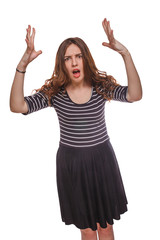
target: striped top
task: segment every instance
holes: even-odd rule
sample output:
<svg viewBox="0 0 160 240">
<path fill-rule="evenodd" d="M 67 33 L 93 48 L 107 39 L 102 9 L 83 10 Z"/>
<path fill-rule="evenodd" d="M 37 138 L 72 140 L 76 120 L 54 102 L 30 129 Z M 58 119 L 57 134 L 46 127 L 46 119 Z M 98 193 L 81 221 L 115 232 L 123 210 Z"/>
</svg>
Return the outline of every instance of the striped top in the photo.
<svg viewBox="0 0 160 240">
<path fill-rule="evenodd" d="M 106 126 L 105 117 L 105 104 L 108 100 L 103 98 L 103 96 L 97 93 L 94 86 L 92 86 L 92 93 L 89 101 L 85 103 L 81 104 L 76 103 L 71 100 L 67 92 L 62 94 L 62 89 L 51 99 L 51 103 L 55 110 L 57 114 L 59 122 L 60 128 L 60 144 L 75 147 L 87 147 L 94 146 L 103 142 L 109 139 Z M 26 115 L 44 108 L 48 107 L 48 101 L 46 96 L 42 92 L 38 92 L 32 95 L 24 97 L 24 99 L 28 106 L 28 113 L 23 113 L 21 114 Z M 126 97 L 128 86 L 117 86 L 114 91 L 113 100 L 124 102 L 129 102 Z"/>
</svg>

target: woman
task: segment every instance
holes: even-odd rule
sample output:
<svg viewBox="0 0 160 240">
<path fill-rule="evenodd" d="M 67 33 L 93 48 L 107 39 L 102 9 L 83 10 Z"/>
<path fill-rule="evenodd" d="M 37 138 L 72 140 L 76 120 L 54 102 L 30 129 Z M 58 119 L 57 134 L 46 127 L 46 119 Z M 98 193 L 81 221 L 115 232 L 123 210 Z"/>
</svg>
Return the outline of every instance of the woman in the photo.
<svg viewBox="0 0 160 240">
<path fill-rule="evenodd" d="M 142 90 L 141 83 L 130 53 L 127 48 L 115 39 L 109 23 L 105 18 L 102 23 L 105 32 L 110 43 L 103 42 L 102 45 L 108 47 L 120 53 L 125 63 L 128 81 L 128 86 L 120 86 L 112 76 L 109 76 L 104 72 L 98 70 L 87 46 L 83 40 L 79 38 L 68 38 L 61 43 L 57 52 L 55 66 L 53 74 L 51 78 L 45 81 L 45 84 L 32 95 L 24 97 L 23 92 L 24 74 L 29 63 L 41 54 L 43 51 L 35 51 L 34 46 L 35 30 L 34 28 L 31 36 L 31 25 L 28 26 L 26 38 L 27 48 L 22 58 L 17 67 L 15 76 L 11 90 L 10 99 L 10 108 L 12 112 L 21 113 L 26 115 L 49 106 L 55 108 L 60 124 L 60 140 L 56 158 L 57 187 L 59 199 L 62 221 L 66 224 L 73 224 L 80 229 L 83 240 L 91 239 L 96 240 L 98 234 L 100 240 L 114 240 L 113 225 L 113 219 L 120 219 L 120 215 L 127 211 L 127 200 L 117 160 L 107 132 L 105 121 L 104 109 L 106 101 L 115 100 L 125 102 L 133 102 L 142 99 Z"/>
</svg>

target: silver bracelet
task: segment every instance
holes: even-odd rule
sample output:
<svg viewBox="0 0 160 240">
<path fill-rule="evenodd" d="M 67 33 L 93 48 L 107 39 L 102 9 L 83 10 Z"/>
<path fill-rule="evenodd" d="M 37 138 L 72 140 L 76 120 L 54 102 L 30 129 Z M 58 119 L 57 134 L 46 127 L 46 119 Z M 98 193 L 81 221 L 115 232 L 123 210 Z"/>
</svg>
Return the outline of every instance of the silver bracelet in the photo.
<svg viewBox="0 0 160 240">
<path fill-rule="evenodd" d="M 20 71 L 20 70 L 16 68 L 16 72 L 17 71 L 24 74 L 26 71 Z"/>
</svg>

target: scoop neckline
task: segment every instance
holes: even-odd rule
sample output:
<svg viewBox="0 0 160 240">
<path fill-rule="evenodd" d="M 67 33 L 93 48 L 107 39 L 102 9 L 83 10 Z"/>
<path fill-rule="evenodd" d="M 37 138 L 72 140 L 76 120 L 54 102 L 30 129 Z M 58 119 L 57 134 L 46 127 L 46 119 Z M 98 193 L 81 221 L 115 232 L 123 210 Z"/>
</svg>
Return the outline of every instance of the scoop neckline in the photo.
<svg viewBox="0 0 160 240">
<path fill-rule="evenodd" d="M 90 98 L 87 102 L 83 103 L 75 103 L 70 97 L 67 91 L 66 89 L 66 93 L 69 99 L 73 104 L 81 106 L 84 105 L 88 104 L 92 98 L 93 94 L 93 86 L 92 84 L 91 90 L 91 94 Z"/>
</svg>

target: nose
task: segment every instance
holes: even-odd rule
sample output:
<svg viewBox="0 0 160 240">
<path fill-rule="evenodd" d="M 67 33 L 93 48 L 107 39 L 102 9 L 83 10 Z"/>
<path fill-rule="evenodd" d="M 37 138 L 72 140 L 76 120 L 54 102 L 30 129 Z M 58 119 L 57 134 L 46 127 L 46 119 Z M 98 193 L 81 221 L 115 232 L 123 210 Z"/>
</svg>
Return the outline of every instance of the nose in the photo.
<svg viewBox="0 0 160 240">
<path fill-rule="evenodd" d="M 74 56 L 72 59 L 72 66 L 76 66 L 77 64 L 76 58 Z"/>
</svg>

